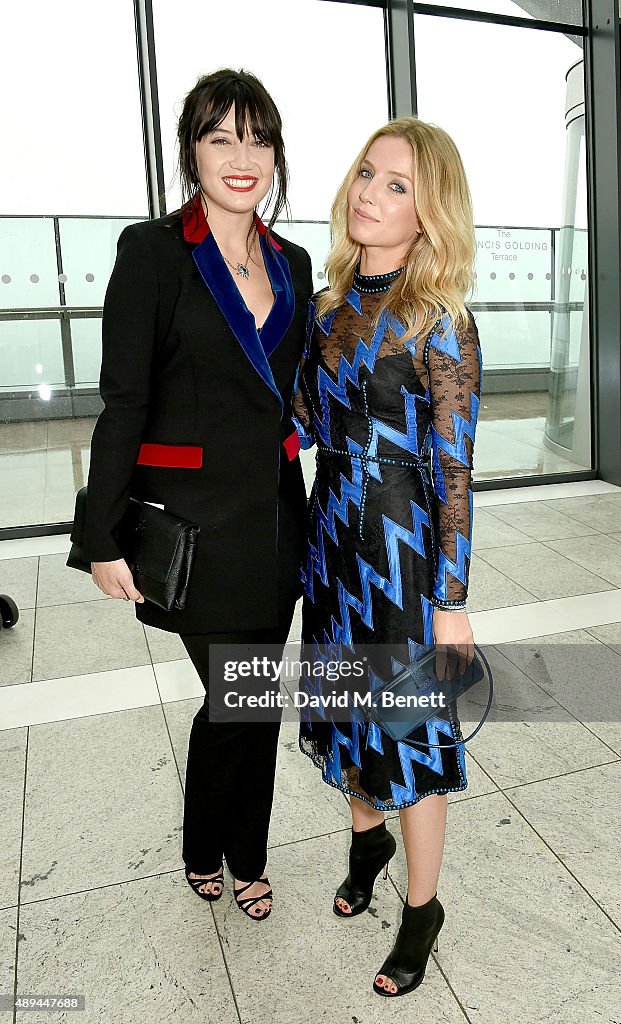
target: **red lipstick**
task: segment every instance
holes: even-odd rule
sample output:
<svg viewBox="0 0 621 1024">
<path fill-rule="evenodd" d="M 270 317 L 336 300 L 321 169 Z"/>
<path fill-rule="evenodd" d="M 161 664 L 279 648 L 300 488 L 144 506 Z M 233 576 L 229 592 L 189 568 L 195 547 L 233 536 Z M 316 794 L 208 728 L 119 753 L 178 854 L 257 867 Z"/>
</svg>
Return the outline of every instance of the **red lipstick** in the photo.
<svg viewBox="0 0 621 1024">
<path fill-rule="evenodd" d="M 250 192 L 257 184 L 259 179 L 253 176 L 235 176 L 231 175 L 222 178 L 223 181 L 230 190 L 238 192 Z M 241 184 L 232 184 L 235 182 L 239 182 Z"/>
</svg>

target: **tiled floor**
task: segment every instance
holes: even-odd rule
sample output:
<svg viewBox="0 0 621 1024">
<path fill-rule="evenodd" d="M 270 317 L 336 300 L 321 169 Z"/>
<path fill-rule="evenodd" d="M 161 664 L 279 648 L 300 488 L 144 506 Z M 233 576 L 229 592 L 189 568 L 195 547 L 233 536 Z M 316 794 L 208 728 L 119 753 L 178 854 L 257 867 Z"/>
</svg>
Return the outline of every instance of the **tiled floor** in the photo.
<svg viewBox="0 0 621 1024">
<path fill-rule="evenodd" d="M 4 812 L 0 820 L 0 993 L 40 993 L 86 993 L 85 1022 L 195 1021 L 210 1024 L 378 1024 L 386 1022 L 513 1024 L 609 1024 L 620 1021 L 621 880 L 618 869 L 621 774 L 619 684 L 621 662 L 621 489 L 595 481 L 476 494 L 474 549 L 469 606 L 476 641 L 489 646 L 500 704 L 516 708 L 511 720 L 489 722 L 468 753 L 469 789 L 451 798 L 446 854 L 439 889 L 448 916 L 423 986 L 413 996 L 389 1002 L 372 994 L 370 982 L 393 940 L 407 883 L 403 853 L 397 852 L 388 882 L 378 882 L 370 911 L 348 923 L 331 914 L 332 894 L 345 873 L 349 812 L 342 796 L 322 784 L 314 767 L 298 752 L 296 723 L 283 724 L 270 841 L 270 877 L 277 895 L 273 913 L 261 926 L 249 922 L 234 906 L 229 889 L 213 908 L 190 893 L 180 867 L 183 786 L 188 732 L 203 691 L 178 637 L 139 625 L 130 606 L 103 597 L 87 576 L 66 570 L 67 536 L 0 543 L 0 590 L 11 594 L 21 607 L 18 625 L 0 633 L 0 780 Z M 28 1021 L 50 1021 L 51 1014 L 32 1011 Z M 297 615 L 291 638 L 300 635 Z"/>
</svg>

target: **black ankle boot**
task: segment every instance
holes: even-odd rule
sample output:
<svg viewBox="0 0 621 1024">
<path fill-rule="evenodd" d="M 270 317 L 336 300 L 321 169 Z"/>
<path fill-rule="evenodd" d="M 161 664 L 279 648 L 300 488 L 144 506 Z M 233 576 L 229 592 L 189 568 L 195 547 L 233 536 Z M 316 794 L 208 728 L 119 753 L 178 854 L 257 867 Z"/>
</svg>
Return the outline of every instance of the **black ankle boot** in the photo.
<svg viewBox="0 0 621 1024">
<path fill-rule="evenodd" d="M 435 895 L 429 902 L 419 907 L 411 907 L 406 901 L 402 914 L 402 922 L 393 949 L 376 975 L 391 980 L 397 987 L 397 993 L 388 992 L 374 981 L 373 985 L 374 991 L 383 996 L 400 996 L 412 991 L 422 983 L 430 953 L 433 949 L 437 950 L 437 936 L 444 922 L 444 909 Z"/>
<path fill-rule="evenodd" d="M 380 824 L 363 832 L 352 831 L 352 840 L 349 853 L 349 874 L 337 891 L 333 908 L 335 914 L 344 917 L 353 917 L 365 911 L 370 904 L 375 880 L 381 869 L 385 867 L 384 877 L 386 877 L 388 865 L 396 850 L 396 843 L 392 834 L 386 830 L 385 821 Z M 337 897 L 346 901 L 352 913 L 342 911 L 336 902 Z"/>
</svg>

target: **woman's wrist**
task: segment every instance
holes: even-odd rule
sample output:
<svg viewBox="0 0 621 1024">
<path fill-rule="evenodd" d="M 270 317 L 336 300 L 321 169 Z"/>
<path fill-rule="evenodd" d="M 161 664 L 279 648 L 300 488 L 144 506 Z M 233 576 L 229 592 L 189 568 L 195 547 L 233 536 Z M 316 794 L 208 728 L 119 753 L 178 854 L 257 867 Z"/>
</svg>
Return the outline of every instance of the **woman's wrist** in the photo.
<svg viewBox="0 0 621 1024">
<path fill-rule="evenodd" d="M 440 599 L 432 598 L 432 603 L 434 610 L 454 612 L 452 611 L 466 611 L 466 600 L 444 601 Z"/>
</svg>

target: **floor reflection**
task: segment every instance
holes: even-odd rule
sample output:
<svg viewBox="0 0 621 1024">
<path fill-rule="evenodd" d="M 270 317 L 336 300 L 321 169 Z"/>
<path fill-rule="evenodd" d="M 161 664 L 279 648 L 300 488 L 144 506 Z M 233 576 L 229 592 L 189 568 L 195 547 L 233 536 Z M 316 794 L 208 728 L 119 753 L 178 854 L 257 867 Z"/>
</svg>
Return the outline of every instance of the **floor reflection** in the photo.
<svg viewBox="0 0 621 1024">
<path fill-rule="evenodd" d="M 96 418 L 86 417 L 81 419 L 18 423 L 0 423 L 0 528 L 69 522 L 73 519 L 75 493 L 87 482 L 90 441 Z M 475 459 L 475 480 L 486 480 L 580 471 L 590 468 L 575 463 L 557 453 L 547 450 L 543 443 L 547 397 L 545 392 L 485 395 L 479 410 Z M 314 450 L 301 453 L 304 472 L 309 487 L 314 473 Z"/>
</svg>

